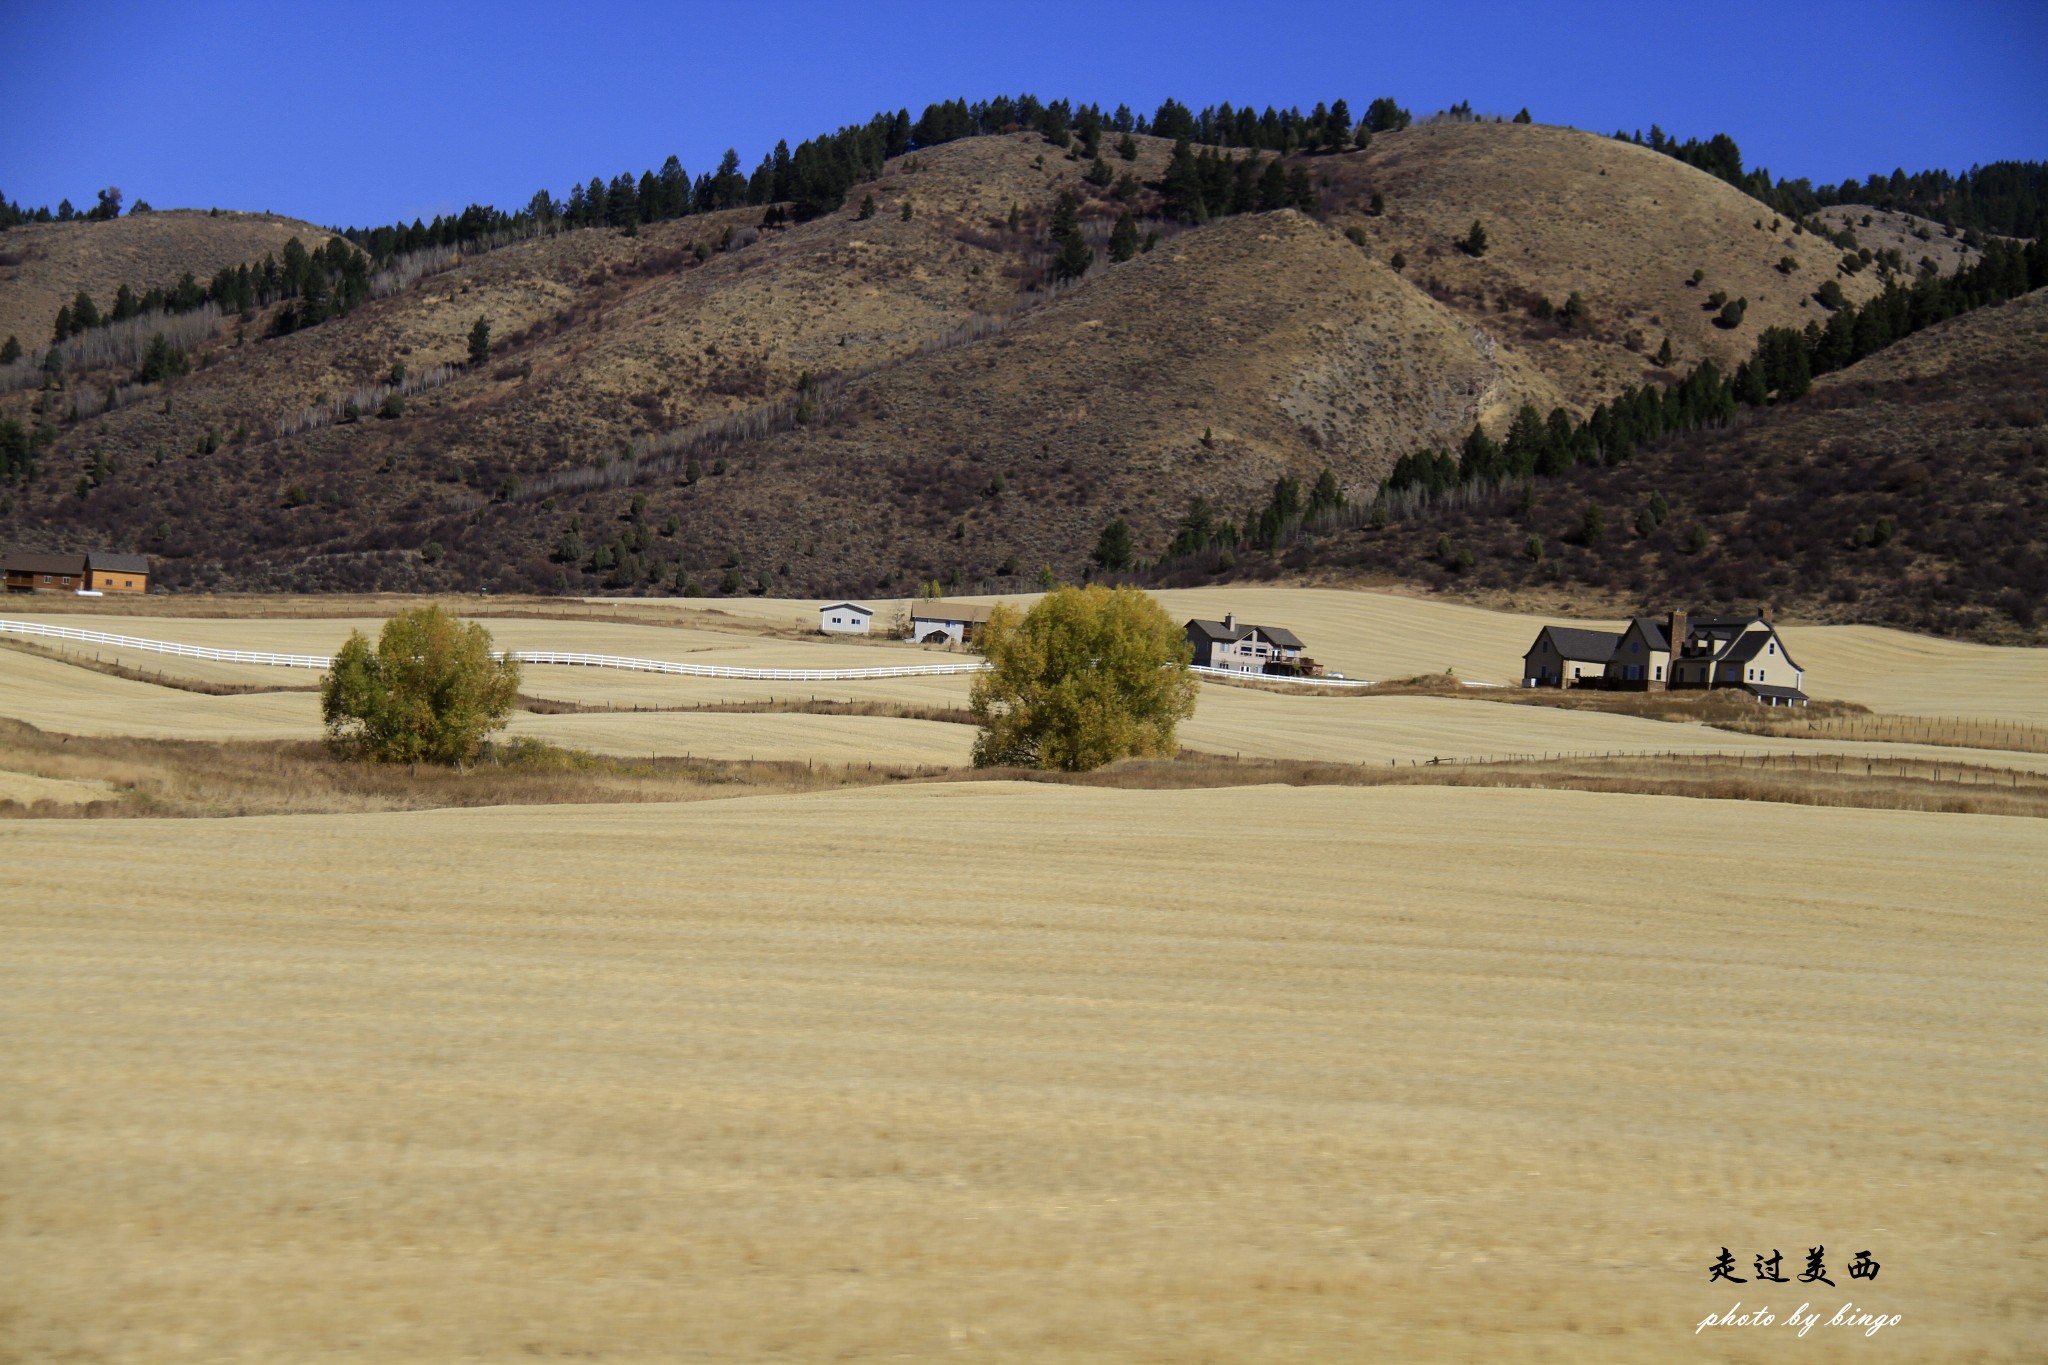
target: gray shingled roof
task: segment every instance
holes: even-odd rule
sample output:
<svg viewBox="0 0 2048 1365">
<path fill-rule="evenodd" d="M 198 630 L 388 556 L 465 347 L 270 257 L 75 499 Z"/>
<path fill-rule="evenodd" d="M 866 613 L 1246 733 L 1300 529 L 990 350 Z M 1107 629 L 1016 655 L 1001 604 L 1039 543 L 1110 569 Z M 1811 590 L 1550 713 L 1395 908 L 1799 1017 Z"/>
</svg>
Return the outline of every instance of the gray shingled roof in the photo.
<svg viewBox="0 0 2048 1365">
<path fill-rule="evenodd" d="M 1255 632 L 1268 642 L 1282 648 L 1304 649 L 1303 642 L 1288 629 L 1248 624 L 1226 627 L 1222 622 L 1195 618 L 1187 622 L 1185 629 L 1198 632 L 1213 642 L 1232 643 L 1243 639 Z"/>
<path fill-rule="evenodd" d="M 111 552 L 93 551 L 87 557 L 90 569 L 120 573 L 133 573 L 147 575 L 151 569 L 147 556 Z"/>
<path fill-rule="evenodd" d="M 1641 629 L 1647 647 L 1653 650 L 1669 650 L 1669 645 L 1664 622 L 1645 616 L 1639 616 L 1634 619 L 1634 624 Z"/>
<path fill-rule="evenodd" d="M 1807 694 L 1797 688 L 1752 683 L 1743 685 L 1744 689 L 1761 699 L 1773 699 L 1781 701 L 1808 701 Z"/>
<path fill-rule="evenodd" d="M 1554 646 L 1563 658 L 1603 664 L 1610 661 L 1621 638 L 1619 633 L 1564 626 L 1546 626 L 1539 634 L 1539 640 L 1543 634 L 1549 635 Z"/>
</svg>

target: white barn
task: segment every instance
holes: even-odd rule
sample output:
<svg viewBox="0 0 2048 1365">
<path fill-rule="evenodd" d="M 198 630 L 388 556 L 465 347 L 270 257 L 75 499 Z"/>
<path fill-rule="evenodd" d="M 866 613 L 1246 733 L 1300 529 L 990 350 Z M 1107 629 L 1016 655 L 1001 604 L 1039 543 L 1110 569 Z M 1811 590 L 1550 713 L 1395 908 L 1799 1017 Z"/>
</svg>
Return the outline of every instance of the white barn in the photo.
<svg viewBox="0 0 2048 1365">
<path fill-rule="evenodd" d="M 823 633 L 841 633 L 868 634 L 874 612 L 872 608 L 851 602 L 837 602 L 820 607 L 820 621 L 819 630 Z"/>
</svg>

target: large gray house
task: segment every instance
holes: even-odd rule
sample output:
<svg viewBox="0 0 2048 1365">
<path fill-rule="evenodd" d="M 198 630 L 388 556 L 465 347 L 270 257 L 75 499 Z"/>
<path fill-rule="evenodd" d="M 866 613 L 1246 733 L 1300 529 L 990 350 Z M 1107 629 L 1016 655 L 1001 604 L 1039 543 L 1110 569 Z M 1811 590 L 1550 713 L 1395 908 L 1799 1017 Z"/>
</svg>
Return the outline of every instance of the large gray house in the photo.
<svg viewBox="0 0 2048 1365">
<path fill-rule="evenodd" d="M 1689 619 L 1685 612 L 1674 612 L 1661 619 L 1639 615 L 1620 633 L 1559 626 L 1544 626 L 1524 658 L 1523 686 L 1598 687 L 1619 690 L 1651 690 L 1738 687 L 1769 705 L 1805 705 L 1802 670 L 1790 656 L 1767 613 Z"/>
<path fill-rule="evenodd" d="M 1193 651 L 1192 665 L 1247 673 L 1294 673 L 1308 671 L 1314 665 L 1303 657 L 1303 644 L 1291 631 L 1277 627 L 1238 624 L 1233 614 L 1226 614 L 1222 621 L 1195 619 L 1187 621 L 1184 631 Z"/>
</svg>

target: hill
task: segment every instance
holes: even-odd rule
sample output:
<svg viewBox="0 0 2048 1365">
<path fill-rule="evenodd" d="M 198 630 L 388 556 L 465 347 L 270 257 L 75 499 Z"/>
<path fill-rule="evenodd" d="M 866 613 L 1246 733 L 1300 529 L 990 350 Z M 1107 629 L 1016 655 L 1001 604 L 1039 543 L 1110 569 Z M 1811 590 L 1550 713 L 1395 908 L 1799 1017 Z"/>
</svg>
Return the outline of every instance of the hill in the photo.
<svg viewBox="0 0 2048 1365">
<path fill-rule="evenodd" d="M 1322 211 L 1245 213 L 1193 227 L 1168 220 L 1162 191 L 1172 144 L 1138 136 L 1132 161 L 1104 152 L 1124 187 L 1090 183 L 1087 163 L 1030 132 L 971 138 L 895 157 L 837 211 L 801 224 L 754 206 L 616 230 L 584 229 L 404 263 L 404 285 L 315 327 L 271 337 L 273 306 L 195 345 L 193 372 L 155 387 L 128 370 L 68 374 L 64 391 L 0 397 L 0 410 L 49 433 L 34 479 L 0 499 L 0 540 L 44 547 L 115 545 L 156 555 L 161 584 L 181 587 L 888 594 L 928 581 L 1015 591 L 1050 569 L 1078 577 L 1106 522 L 1127 520 L 1141 557 L 1158 553 L 1193 495 L 1242 528 L 1281 475 L 1309 484 L 1326 468 L 1351 497 L 1368 496 L 1403 454 L 1457 443 L 1479 420 L 1498 433 L 1522 404 L 1582 414 L 1624 385 L 1676 374 L 1648 355 L 1671 335 L 1675 365 L 1747 355 L 1762 325 L 1823 314 L 1800 304 L 1827 264 L 1818 253 L 1784 276 L 1779 258 L 1822 239 L 1772 229 L 1768 211 L 1715 177 L 1642 147 L 1559 128 L 1435 121 L 1375 138 L 1369 150 L 1290 158 L 1321 186 Z M 1053 282 L 1048 225 L 1060 194 L 1072 193 L 1097 260 L 1080 280 Z M 1127 207 L 1140 222 L 1147 248 L 1121 265 L 1108 261 L 1110 227 Z M 1577 292 L 1588 321 L 1568 331 L 1528 311 L 1537 294 L 1558 305 Z M 1701 296 L 1724 290 L 1751 303 L 1741 326 L 1719 328 Z M 1472 258 L 1449 245 L 1476 218 L 1489 225 L 1490 250 Z M 490 362 L 468 365 L 468 336 L 479 317 L 492 327 Z M 1875 291 L 1875 270 L 1834 270 L 1851 300 Z"/>
<path fill-rule="evenodd" d="M 1720 180 L 1650 148 L 1561 127 L 1434 120 L 1375 140 L 1367 153 L 1322 161 L 1334 220 L 1361 233 L 1378 260 L 1404 256 L 1407 274 L 1439 301 L 1523 354 L 1561 389 L 1587 406 L 1652 377 L 1670 378 L 1705 359 L 1730 370 L 1750 354 L 1764 328 L 1827 320 L 1810 295 L 1830 278 L 1857 304 L 1881 290 L 1875 270 L 1842 271 L 1838 248 Z M 1937 235 L 1906 263 L 1931 252 L 1947 274 L 1978 254 Z M 1586 322 L 1574 328 L 1538 314 L 1540 300 L 1560 311 L 1575 291 L 1586 303 Z M 1720 326 L 1718 296 L 1749 301 L 1740 326 Z M 1457 246 L 1476 221 L 1486 230 L 1487 250 L 1476 258 Z M 1672 344 L 1671 366 L 1653 361 L 1666 337 Z M 1370 213 L 1372 194 L 1383 196 L 1384 212 Z"/>
<path fill-rule="evenodd" d="M 310 246 L 328 235 L 313 225 L 269 214 L 194 210 L 160 210 L 132 214 L 103 222 L 28 223 L 9 229 L 0 239 L 0 341 L 12 334 L 30 351 L 49 345 L 55 314 L 84 289 L 103 313 L 110 308 L 119 285 L 129 284 L 139 295 L 154 287 L 170 288 L 188 271 L 202 284 L 218 269 L 261 261 L 266 254 L 279 253 L 294 235 Z"/>
<path fill-rule="evenodd" d="M 1474 600 L 1603 614 L 1689 603 L 1697 609 L 1773 604 L 1781 611 L 1820 621 L 1879 623 L 1999 642 L 2041 641 L 2048 588 L 2048 289 L 1951 319 L 1817 382 L 1808 396 L 1656 447 L 1617 467 L 1583 466 L 1381 528 L 1366 527 L 1328 539 L 1306 556 L 1320 567 L 1395 576 Z M 1587 544 L 1586 510 L 1602 508 L 1603 534 Z M 1532 535 L 1542 542 L 1540 560 L 1528 553 Z"/>
</svg>

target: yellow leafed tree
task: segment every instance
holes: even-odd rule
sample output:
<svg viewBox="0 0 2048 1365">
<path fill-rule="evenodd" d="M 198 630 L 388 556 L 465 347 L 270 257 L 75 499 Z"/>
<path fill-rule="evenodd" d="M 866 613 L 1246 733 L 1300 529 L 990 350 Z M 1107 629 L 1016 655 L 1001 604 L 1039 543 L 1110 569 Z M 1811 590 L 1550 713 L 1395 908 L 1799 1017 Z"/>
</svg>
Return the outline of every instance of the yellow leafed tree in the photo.
<svg viewBox="0 0 2048 1365">
<path fill-rule="evenodd" d="M 1125 756 L 1172 756 L 1177 723 L 1193 714 L 1198 683 L 1187 667 L 1192 654 L 1180 629 L 1153 598 L 1136 588 L 1096 587 L 1058 587 L 1022 615 L 1011 607 L 995 607 L 977 642 L 991 666 L 973 684 L 970 706 L 982 728 L 974 749 L 975 765 L 1086 771 Z"/>
<path fill-rule="evenodd" d="M 466 622 L 432 605 L 387 620 L 374 651 L 361 631 L 352 631 L 322 682 L 322 709 L 331 745 L 338 754 L 383 762 L 465 764 L 475 760 L 489 734 L 504 727 L 517 694 L 521 665 L 508 654 L 493 654 L 491 636 L 481 625 Z"/>
</svg>

